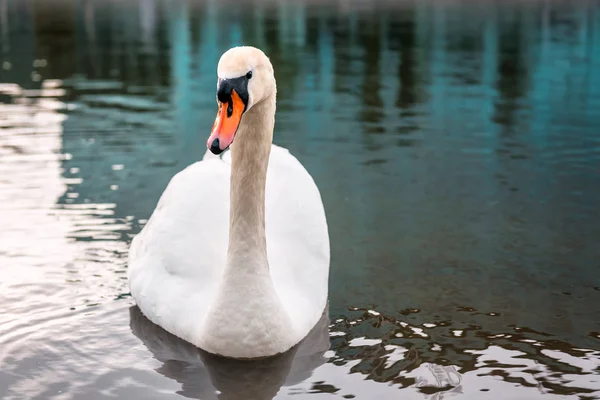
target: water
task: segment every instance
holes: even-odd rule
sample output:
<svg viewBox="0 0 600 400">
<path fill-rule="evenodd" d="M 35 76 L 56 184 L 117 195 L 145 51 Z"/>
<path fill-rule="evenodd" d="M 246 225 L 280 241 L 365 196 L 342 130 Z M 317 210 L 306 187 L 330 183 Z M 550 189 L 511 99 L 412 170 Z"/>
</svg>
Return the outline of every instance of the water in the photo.
<svg viewBox="0 0 600 400">
<path fill-rule="evenodd" d="M 182 397 L 208 399 L 292 398 L 421 399 L 600 399 L 600 208 L 600 7 L 594 2 L 447 2 L 442 7 L 426 2 L 260 2 L 104 1 L 58 1 L 0 0 L 0 399 L 166 399 Z M 304 164 L 321 189 L 330 227 L 332 254 L 329 315 L 310 343 L 297 352 L 257 366 L 213 359 L 160 330 L 142 317 L 128 293 L 126 277 L 128 243 L 148 218 L 171 176 L 202 156 L 215 113 L 215 65 L 222 51 L 241 43 L 262 47 L 274 62 L 279 89 L 275 143 L 289 148 Z"/>
</svg>

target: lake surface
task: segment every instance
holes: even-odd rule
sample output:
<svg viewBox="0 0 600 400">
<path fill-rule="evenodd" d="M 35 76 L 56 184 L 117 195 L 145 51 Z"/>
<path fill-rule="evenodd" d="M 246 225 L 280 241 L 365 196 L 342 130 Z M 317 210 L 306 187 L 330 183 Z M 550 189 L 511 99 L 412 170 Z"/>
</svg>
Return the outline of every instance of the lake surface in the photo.
<svg viewBox="0 0 600 400">
<path fill-rule="evenodd" d="M 0 398 L 5 399 L 272 399 L 572 399 L 600 398 L 600 12 L 598 2 L 449 2 L 434 7 L 431 2 L 256 2 L 211 1 L 190 3 L 161 0 L 60 1 L 0 0 Z M 171 176 L 202 157 L 215 114 L 216 63 L 223 51 L 238 43 L 259 46 L 272 58 L 279 86 L 275 143 L 290 149 L 306 167 L 320 187 L 329 222 L 332 251 L 329 315 L 316 330 L 314 341 L 297 354 L 258 364 L 225 363 L 202 354 L 144 320 L 129 294 L 126 277 L 128 243 L 148 219 Z"/>
</svg>

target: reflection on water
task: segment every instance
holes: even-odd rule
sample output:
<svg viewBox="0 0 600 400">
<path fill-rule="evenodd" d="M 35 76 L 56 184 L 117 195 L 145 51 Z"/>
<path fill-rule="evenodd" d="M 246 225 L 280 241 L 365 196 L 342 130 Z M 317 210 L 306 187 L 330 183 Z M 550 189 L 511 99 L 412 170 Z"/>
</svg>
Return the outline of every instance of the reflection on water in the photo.
<svg viewBox="0 0 600 400">
<path fill-rule="evenodd" d="M 170 334 L 145 318 L 137 306 L 130 308 L 132 331 L 152 353 L 155 358 L 164 364 L 156 371 L 181 383 L 183 389 L 178 393 L 186 397 L 202 399 L 217 398 L 215 394 L 219 393 L 218 399 L 273 399 L 281 387 L 294 385 L 310 377 L 314 370 L 326 361 L 324 354 L 329 348 L 329 325 L 328 308 L 318 323 L 301 343 L 287 352 L 274 357 L 258 360 L 235 360 L 218 357 L 208 354 Z"/>
<path fill-rule="evenodd" d="M 426 398 L 600 398 L 600 285 L 597 241 L 600 231 L 600 6 L 591 2 L 455 3 L 435 7 L 427 2 L 265 2 L 69 1 L 0 0 L 0 319 L 0 399 L 209 398 L 294 398 L 332 397 L 365 399 Z M 128 243 L 146 221 L 171 176 L 200 157 L 214 116 L 215 65 L 221 53 L 230 46 L 243 43 L 263 47 L 275 65 L 279 90 L 275 143 L 288 147 L 305 165 L 320 186 L 329 220 L 332 250 L 329 340 L 264 364 L 252 374 L 242 364 L 222 367 L 144 320 L 128 295 L 125 274 Z"/>
</svg>

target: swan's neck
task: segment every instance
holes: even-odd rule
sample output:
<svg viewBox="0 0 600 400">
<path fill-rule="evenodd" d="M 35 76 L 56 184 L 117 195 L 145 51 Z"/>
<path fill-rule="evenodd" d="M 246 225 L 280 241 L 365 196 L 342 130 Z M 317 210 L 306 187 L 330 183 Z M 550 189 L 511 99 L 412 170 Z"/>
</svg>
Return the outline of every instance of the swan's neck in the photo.
<svg viewBox="0 0 600 400">
<path fill-rule="evenodd" d="M 215 354 L 236 353 L 238 357 L 261 357 L 291 348 L 295 340 L 295 326 L 280 299 L 270 274 L 267 255 L 265 228 L 265 185 L 274 125 L 275 99 L 274 93 L 271 98 L 252 107 L 243 117 L 231 150 L 232 161 L 230 195 L 230 224 L 227 260 L 224 275 L 214 301 L 202 325 L 204 330 L 197 345 Z"/>
<path fill-rule="evenodd" d="M 265 191 L 267 170 L 274 126 L 275 102 L 275 94 L 269 98 L 254 106 L 244 114 L 234 142 L 231 147 L 232 162 L 230 188 L 230 222 L 229 239 L 226 271 L 238 274 L 243 271 L 254 273 L 268 273 L 269 269 L 267 259 L 265 225 Z"/>
</svg>

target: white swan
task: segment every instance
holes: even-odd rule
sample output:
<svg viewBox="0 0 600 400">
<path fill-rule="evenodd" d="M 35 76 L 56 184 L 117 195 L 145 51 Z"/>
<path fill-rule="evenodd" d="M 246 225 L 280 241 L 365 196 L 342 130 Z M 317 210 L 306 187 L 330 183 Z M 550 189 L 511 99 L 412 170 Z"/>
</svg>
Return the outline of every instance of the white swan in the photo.
<svg viewBox="0 0 600 400">
<path fill-rule="evenodd" d="M 169 332 L 210 353 L 233 358 L 258 358 L 282 353 L 300 342 L 320 319 L 327 302 L 330 251 L 326 218 L 318 187 L 300 162 L 285 149 L 272 144 L 276 103 L 276 84 L 271 63 L 261 50 L 245 46 L 230 49 L 222 55 L 218 65 L 217 101 L 218 112 L 207 146 L 213 154 L 218 154 L 231 147 L 221 158 L 211 155 L 181 171 L 173 177 L 145 227 L 133 240 L 130 248 L 128 274 L 131 294 L 146 317 Z"/>
</svg>

